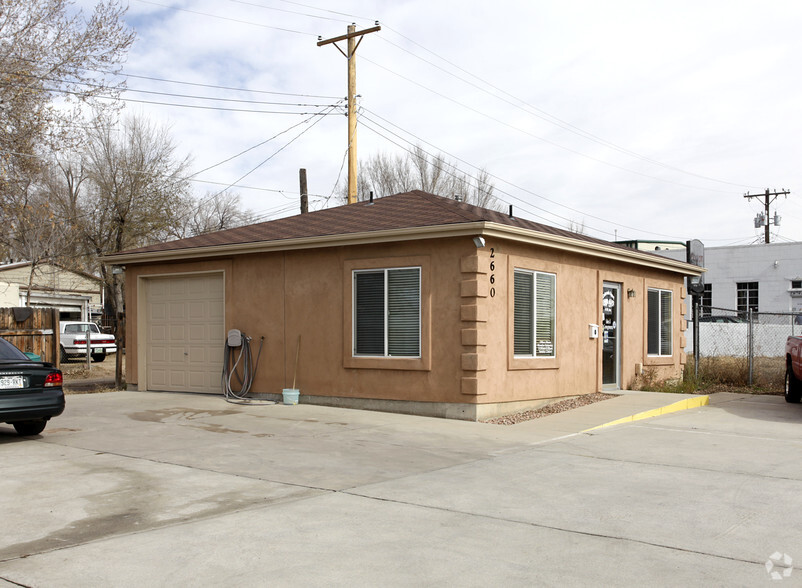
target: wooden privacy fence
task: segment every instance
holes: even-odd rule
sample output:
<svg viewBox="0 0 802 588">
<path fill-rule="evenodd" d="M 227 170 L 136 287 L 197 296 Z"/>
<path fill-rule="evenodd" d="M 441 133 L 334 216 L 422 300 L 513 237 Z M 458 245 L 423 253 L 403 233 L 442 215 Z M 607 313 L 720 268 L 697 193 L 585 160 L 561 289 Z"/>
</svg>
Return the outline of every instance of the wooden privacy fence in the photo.
<svg viewBox="0 0 802 588">
<path fill-rule="evenodd" d="M 25 307 L 23 308 L 0 308 L 0 337 L 7 340 L 24 352 L 32 352 L 42 357 L 42 361 L 50 362 L 58 365 L 60 357 L 59 352 L 59 311 L 55 308 L 37 308 Z"/>
</svg>

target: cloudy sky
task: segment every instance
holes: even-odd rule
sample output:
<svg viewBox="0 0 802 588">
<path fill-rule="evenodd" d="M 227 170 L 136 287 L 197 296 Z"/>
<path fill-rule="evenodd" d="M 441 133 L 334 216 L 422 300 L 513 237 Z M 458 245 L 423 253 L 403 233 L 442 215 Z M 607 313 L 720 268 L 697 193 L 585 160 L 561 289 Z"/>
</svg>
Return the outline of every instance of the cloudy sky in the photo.
<svg viewBox="0 0 802 588">
<path fill-rule="evenodd" d="M 483 168 L 493 175 L 496 195 L 505 207 L 513 203 L 517 215 L 558 226 L 583 226 L 588 234 L 608 239 L 703 240 L 708 247 L 753 242 L 764 233 L 754 228 L 754 218 L 763 205 L 742 195 L 777 189 L 792 190 L 771 206 L 782 218 L 779 228 L 772 226 L 772 241 L 802 241 L 802 156 L 802 3 L 790 0 L 706 1 L 475 0 L 339 0 L 131 0 L 127 21 L 139 34 L 124 70 L 128 77 L 127 110 L 169 125 L 181 152 L 192 155 L 197 175 L 193 184 L 198 197 L 234 184 L 245 205 L 266 220 L 298 211 L 298 168 L 307 168 L 312 209 L 335 204 L 329 199 L 342 173 L 346 147 L 346 58 L 333 46 L 317 47 L 317 39 L 342 35 L 353 21 L 360 30 L 380 21 L 382 31 L 366 35 L 356 54 L 360 114 L 357 149 L 361 159 L 377 152 L 401 153 L 418 142 L 431 152 L 443 152 L 470 175 Z"/>
</svg>

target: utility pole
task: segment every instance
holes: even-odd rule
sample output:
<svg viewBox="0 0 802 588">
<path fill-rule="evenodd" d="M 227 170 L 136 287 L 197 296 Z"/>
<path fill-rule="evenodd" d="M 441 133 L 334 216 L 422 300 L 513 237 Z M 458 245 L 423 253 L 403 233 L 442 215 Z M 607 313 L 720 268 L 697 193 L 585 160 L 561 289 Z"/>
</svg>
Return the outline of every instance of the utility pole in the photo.
<svg viewBox="0 0 802 588">
<path fill-rule="evenodd" d="M 357 197 L 357 167 L 356 146 L 357 142 L 356 129 L 357 125 L 356 116 L 356 66 L 355 53 L 364 35 L 381 30 L 377 20 L 376 26 L 356 32 L 356 24 L 347 26 L 347 34 L 325 40 L 319 38 L 317 46 L 332 44 L 345 56 L 348 62 L 348 184 L 348 204 L 356 203 Z M 347 40 L 347 52 L 342 50 L 337 42 Z"/>
<path fill-rule="evenodd" d="M 308 201 L 307 178 L 307 172 L 305 168 L 300 168 L 299 172 L 300 194 L 300 208 L 302 214 L 308 213 Z"/>
<path fill-rule="evenodd" d="M 770 215 L 770 204 L 780 195 L 786 196 L 790 194 L 790 191 L 786 189 L 779 191 L 775 189 L 772 193 L 767 187 L 764 194 L 760 194 L 752 195 L 748 193 L 744 194 L 744 198 L 750 199 L 755 198 L 764 198 L 765 216 L 758 215 L 755 220 L 755 227 L 759 229 L 760 225 L 765 227 L 765 242 L 767 245 L 770 241 L 770 225 L 773 223 Z M 780 217 L 775 213 L 773 224 L 778 227 L 780 223 Z"/>
</svg>

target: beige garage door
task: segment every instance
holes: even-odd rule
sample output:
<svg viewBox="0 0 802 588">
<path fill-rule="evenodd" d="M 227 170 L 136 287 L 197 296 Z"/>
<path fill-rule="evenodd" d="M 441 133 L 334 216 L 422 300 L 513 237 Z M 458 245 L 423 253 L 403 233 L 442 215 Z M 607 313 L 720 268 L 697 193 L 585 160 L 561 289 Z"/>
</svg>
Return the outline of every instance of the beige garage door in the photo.
<svg viewBox="0 0 802 588">
<path fill-rule="evenodd" d="M 149 279 L 147 283 L 147 367 L 147 389 L 163 391 L 181 391 L 221 393 L 221 379 L 224 345 L 224 287 L 222 274 L 204 274 L 187 276 Z"/>
</svg>

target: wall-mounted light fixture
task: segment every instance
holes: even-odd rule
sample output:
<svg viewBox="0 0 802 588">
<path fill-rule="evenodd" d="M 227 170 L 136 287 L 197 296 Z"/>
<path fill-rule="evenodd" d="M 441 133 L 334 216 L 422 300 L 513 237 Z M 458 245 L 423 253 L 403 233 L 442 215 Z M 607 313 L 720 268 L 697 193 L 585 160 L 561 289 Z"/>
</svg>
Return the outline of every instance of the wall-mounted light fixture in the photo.
<svg viewBox="0 0 802 588">
<path fill-rule="evenodd" d="M 473 238 L 474 245 L 478 248 L 482 248 L 484 247 L 486 243 L 485 239 L 481 236 L 477 236 Z"/>
<path fill-rule="evenodd" d="M 112 267 L 112 274 L 115 275 L 119 275 L 124 274 L 125 270 L 125 266 L 115 265 L 113 266 Z"/>
<path fill-rule="evenodd" d="M 635 298 L 636 296 L 636 291 L 633 289 L 631 288 L 627 290 L 627 297 L 630 298 Z"/>
</svg>

